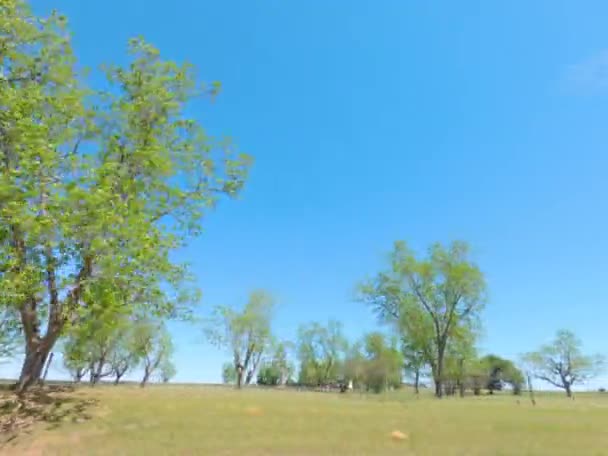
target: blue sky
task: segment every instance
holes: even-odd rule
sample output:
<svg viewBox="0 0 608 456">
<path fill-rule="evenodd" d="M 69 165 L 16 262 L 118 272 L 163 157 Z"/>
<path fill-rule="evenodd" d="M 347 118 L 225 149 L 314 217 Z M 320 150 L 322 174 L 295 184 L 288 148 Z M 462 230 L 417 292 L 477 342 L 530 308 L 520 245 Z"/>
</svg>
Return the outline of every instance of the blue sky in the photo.
<svg viewBox="0 0 608 456">
<path fill-rule="evenodd" d="M 608 165 L 608 36 L 605 25 L 608 3 L 600 1 L 482 1 L 318 0 L 299 2 L 280 0 L 162 0 L 85 2 L 80 0 L 34 1 L 41 13 L 52 5 L 70 17 L 77 54 L 83 64 L 94 67 L 103 62 L 125 62 L 126 40 L 139 33 L 158 47 L 166 58 L 194 62 L 203 80 L 221 80 L 224 91 L 214 104 L 202 102 L 192 111 L 211 133 L 230 136 L 257 161 L 244 191 L 238 201 L 225 201 L 207 218 L 205 234 L 177 256 L 191 262 L 204 294 L 202 312 L 217 304 L 242 305 L 250 289 L 267 288 L 280 302 L 274 325 L 278 334 L 290 339 L 301 322 L 339 318 L 352 338 L 376 327 L 371 312 L 351 299 L 356 282 L 379 269 L 394 240 L 403 239 L 419 250 L 435 241 L 468 240 L 488 280 L 491 298 L 484 316 L 486 334 L 481 348 L 512 358 L 545 342 L 562 326 L 577 332 L 590 352 L 607 352 L 608 290 L 606 259 L 608 255 L 607 169 Z M 177 381 L 219 381 L 224 354 L 204 344 L 199 329 L 175 324 Z"/>
</svg>

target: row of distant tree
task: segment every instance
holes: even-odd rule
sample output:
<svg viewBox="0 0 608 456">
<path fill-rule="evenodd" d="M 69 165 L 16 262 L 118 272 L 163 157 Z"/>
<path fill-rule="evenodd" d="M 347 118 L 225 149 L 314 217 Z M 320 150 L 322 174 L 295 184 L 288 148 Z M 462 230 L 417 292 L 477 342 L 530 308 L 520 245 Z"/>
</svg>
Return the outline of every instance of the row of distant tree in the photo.
<svg viewBox="0 0 608 456">
<path fill-rule="evenodd" d="M 256 382 L 265 385 L 297 384 L 316 387 L 351 384 L 356 388 L 377 392 L 402 386 L 405 376 L 410 377 L 417 393 L 421 378 L 430 377 L 434 384 L 436 396 L 463 394 L 468 390 L 478 395 L 484 390 L 490 393 L 508 387 L 518 395 L 533 376 L 562 389 L 571 397 L 573 385 L 582 383 L 601 372 L 603 357 L 586 355 L 582 352 L 581 341 L 572 333 L 563 329 L 557 332 L 555 340 L 536 351 L 525 354 L 516 362 L 493 355 L 480 356 L 477 347 L 481 327 L 481 314 L 486 301 L 486 286 L 483 274 L 470 258 L 468 245 L 458 241 L 446 247 L 438 244 L 432 246 L 425 257 L 419 258 L 402 242 L 396 242 L 387 269 L 360 284 L 357 297 L 374 311 L 385 330 L 364 335 L 361 340 L 351 343 L 344 337 L 341 324 L 334 320 L 324 325 L 317 322 L 301 325 L 296 342 L 273 340 L 271 329 L 273 301 L 269 294 L 259 291 L 252 293 L 246 306 L 239 311 L 229 307 L 218 307 L 206 326 L 209 340 L 228 350 L 233 359 L 223 367 L 223 381 L 241 386 Z"/>
</svg>

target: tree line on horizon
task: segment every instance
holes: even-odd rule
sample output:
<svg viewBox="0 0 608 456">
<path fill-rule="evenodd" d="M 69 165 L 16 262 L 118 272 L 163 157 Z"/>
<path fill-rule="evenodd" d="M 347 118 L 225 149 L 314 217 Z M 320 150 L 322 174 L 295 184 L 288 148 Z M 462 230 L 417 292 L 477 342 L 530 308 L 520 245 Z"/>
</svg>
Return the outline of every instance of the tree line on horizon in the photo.
<svg viewBox="0 0 608 456">
<path fill-rule="evenodd" d="M 532 376 L 565 390 L 568 396 L 572 396 L 572 387 L 597 375 L 603 366 L 603 357 L 584 355 L 580 340 L 570 331 L 558 330 L 553 341 L 532 352 L 523 354 L 519 360 L 508 360 L 494 354 L 481 355 L 476 345 L 482 332 L 481 315 L 486 299 L 486 286 L 483 274 L 471 259 L 468 244 L 458 241 L 446 246 L 435 244 L 430 247 L 426 257 L 419 258 L 401 241 L 397 241 L 388 262 L 388 268 L 357 286 L 357 299 L 375 313 L 384 330 L 364 334 L 358 341 L 348 342 L 339 321 L 331 320 L 326 323 L 312 322 L 300 325 L 295 341 L 276 340 L 272 335 L 271 322 L 274 302 L 271 295 L 260 290 L 252 292 L 246 305 L 239 310 L 226 306 L 217 307 L 206 323 L 206 330 L 210 341 L 230 354 L 232 359 L 221 368 L 223 381 L 240 387 L 254 383 L 272 386 L 289 384 L 310 387 L 344 387 L 348 384 L 361 391 L 378 392 L 401 387 L 407 377 L 417 394 L 421 378 L 431 378 L 436 396 L 464 394 L 467 390 L 478 396 L 484 390 L 492 394 L 507 387 L 515 394 L 520 394 Z"/>
<path fill-rule="evenodd" d="M 47 17 L 35 16 L 26 0 L 0 0 L 0 311 L 0 360 L 22 354 L 24 360 L 14 389 L 21 395 L 44 380 L 55 351 L 63 353 L 63 366 L 77 383 L 87 378 L 92 385 L 110 377 L 118 384 L 127 372 L 142 371 L 142 387 L 154 376 L 168 382 L 175 374 L 171 340 L 165 324 L 170 320 L 195 321 L 192 310 L 201 298 L 188 267 L 174 260 L 173 253 L 201 234 L 204 218 L 223 198 L 237 197 L 245 182 L 253 159 L 237 150 L 228 139 L 211 137 L 199 122 L 187 116 L 187 107 L 197 99 L 218 95 L 220 83 L 201 84 L 192 65 L 163 59 L 159 51 L 140 37 L 129 41 L 127 64 L 102 67 L 103 89 L 90 86 L 73 53 L 67 18 L 55 11 Z M 228 350 L 232 359 L 224 368 L 224 378 L 240 387 L 252 383 L 275 385 L 291 382 L 321 387 L 347 381 L 363 390 L 376 392 L 399 387 L 406 372 L 418 387 L 420 377 L 430 376 L 437 395 L 498 390 L 508 383 L 518 393 L 526 380 L 513 361 L 492 355 L 480 356 L 476 347 L 481 328 L 481 315 L 487 299 L 485 279 L 464 242 L 431 246 L 426 257 L 418 258 L 403 241 L 396 242 L 386 269 L 358 285 L 357 300 L 374 312 L 384 331 L 370 332 L 351 344 L 344 336 L 339 321 L 302 324 L 294 341 L 276 341 L 272 335 L 273 298 L 267 293 L 255 290 L 243 309 L 218 306 L 202 328 L 211 343 Z M 525 356 L 529 373 L 571 393 L 571 387 L 597 373 L 602 359 L 582 354 L 579 340 L 571 332 L 559 331 L 555 342 Z"/>
</svg>

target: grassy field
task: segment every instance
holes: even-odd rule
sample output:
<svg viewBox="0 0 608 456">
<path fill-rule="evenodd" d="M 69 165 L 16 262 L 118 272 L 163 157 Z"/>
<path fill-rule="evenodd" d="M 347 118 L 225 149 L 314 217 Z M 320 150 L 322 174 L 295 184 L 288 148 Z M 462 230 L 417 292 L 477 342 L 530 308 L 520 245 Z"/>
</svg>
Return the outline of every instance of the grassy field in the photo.
<svg viewBox="0 0 608 456">
<path fill-rule="evenodd" d="M 560 395 L 544 395 L 539 397 L 535 408 L 522 396 L 519 404 L 514 396 L 452 398 L 440 401 L 424 396 L 417 399 L 409 391 L 378 396 L 305 392 L 246 390 L 239 392 L 221 388 L 177 386 L 155 386 L 142 390 L 134 386 L 104 387 L 94 389 L 84 388 L 68 393 L 54 393 L 47 400 L 46 421 L 34 425 L 1 448 L 0 454 L 36 455 L 281 455 L 533 455 L 608 455 L 608 395 L 579 394 L 573 402 Z M 403 434 L 399 440 L 390 435 L 398 430 Z"/>
</svg>

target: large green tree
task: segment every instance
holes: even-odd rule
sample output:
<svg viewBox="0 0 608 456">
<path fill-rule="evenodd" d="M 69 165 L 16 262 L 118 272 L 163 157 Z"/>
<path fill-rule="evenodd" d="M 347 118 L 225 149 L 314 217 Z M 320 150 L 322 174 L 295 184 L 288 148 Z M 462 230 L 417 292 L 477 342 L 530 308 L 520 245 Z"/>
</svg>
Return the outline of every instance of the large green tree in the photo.
<svg viewBox="0 0 608 456">
<path fill-rule="evenodd" d="M 470 248 L 465 242 L 455 242 L 446 247 L 440 244 L 435 244 L 430 247 L 427 258 L 418 259 L 403 241 L 397 241 L 390 257 L 389 268 L 360 286 L 360 298 L 376 311 L 381 321 L 390 322 L 406 334 L 408 338 L 414 340 L 419 349 L 426 353 L 435 383 L 435 392 L 437 397 L 443 397 L 444 370 L 446 353 L 450 341 L 461 328 L 473 328 L 478 325 L 479 315 L 484 306 L 486 297 L 486 287 L 484 277 L 477 265 L 470 260 Z"/>
<path fill-rule="evenodd" d="M 35 17 L 24 0 L 0 0 L 0 230 L 0 307 L 17 313 L 23 333 L 25 357 L 17 388 L 22 392 L 38 379 L 49 353 L 67 325 L 81 324 L 80 314 L 90 300 L 85 297 L 100 286 L 128 306 L 139 306 L 156 316 L 177 316 L 181 304 L 193 301 L 181 286 L 188 277 L 185 267 L 172 261 L 170 253 L 201 231 L 201 219 L 222 195 L 235 195 L 242 186 L 250 159 L 208 136 L 201 126 L 184 114 L 184 106 L 194 98 L 215 88 L 200 88 L 191 65 L 162 60 L 159 51 L 139 38 L 129 43 L 130 61 L 126 67 L 107 66 L 107 90 L 103 93 L 85 88 L 81 77 L 77 73 L 66 18 L 56 13 L 46 18 Z"/>
<path fill-rule="evenodd" d="M 582 342 L 573 332 L 562 329 L 557 332 L 553 341 L 540 347 L 538 351 L 527 353 L 524 357 L 524 361 L 535 377 L 565 391 L 568 397 L 572 397 L 572 386 L 586 381 L 599 374 L 604 365 L 604 359 L 599 355 L 587 355 L 582 352 Z"/>
<path fill-rule="evenodd" d="M 271 322 L 275 301 L 269 293 L 259 290 L 251 293 L 248 302 L 241 311 L 225 306 L 215 307 L 213 315 L 205 324 L 204 330 L 210 342 L 219 347 L 228 351 L 232 356 L 234 370 L 236 374 L 237 387 L 241 388 L 243 383 L 248 384 L 254 379 L 263 356 L 271 346 Z"/>
</svg>

